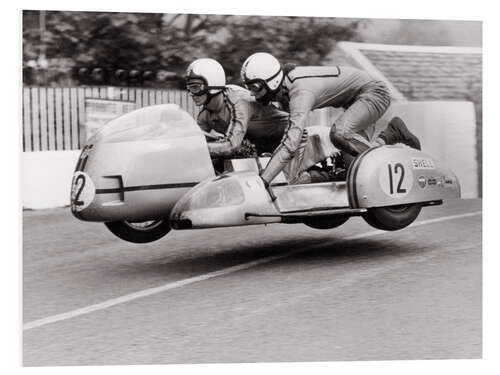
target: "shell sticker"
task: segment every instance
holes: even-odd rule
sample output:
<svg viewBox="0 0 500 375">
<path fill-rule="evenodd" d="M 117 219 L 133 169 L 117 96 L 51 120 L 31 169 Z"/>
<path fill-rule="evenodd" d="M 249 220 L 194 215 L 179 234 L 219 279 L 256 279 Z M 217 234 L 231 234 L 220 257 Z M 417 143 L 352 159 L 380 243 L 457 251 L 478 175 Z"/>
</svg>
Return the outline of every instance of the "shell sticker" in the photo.
<svg viewBox="0 0 500 375">
<path fill-rule="evenodd" d="M 413 169 L 419 169 L 417 170 L 428 169 L 435 169 L 434 161 L 433 160 L 429 158 L 413 157 L 412 159 L 411 157 L 412 165 Z"/>
</svg>

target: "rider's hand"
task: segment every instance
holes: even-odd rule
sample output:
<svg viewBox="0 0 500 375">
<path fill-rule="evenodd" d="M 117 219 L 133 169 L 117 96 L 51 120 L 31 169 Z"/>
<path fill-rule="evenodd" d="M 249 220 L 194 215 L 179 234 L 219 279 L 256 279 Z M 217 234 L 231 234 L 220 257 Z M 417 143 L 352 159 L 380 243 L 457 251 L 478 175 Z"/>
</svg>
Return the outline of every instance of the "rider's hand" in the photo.
<svg viewBox="0 0 500 375">
<path fill-rule="evenodd" d="M 224 139 L 224 134 L 222 134 L 212 129 L 210 132 L 208 132 L 202 131 L 208 141 L 219 141 Z"/>
</svg>

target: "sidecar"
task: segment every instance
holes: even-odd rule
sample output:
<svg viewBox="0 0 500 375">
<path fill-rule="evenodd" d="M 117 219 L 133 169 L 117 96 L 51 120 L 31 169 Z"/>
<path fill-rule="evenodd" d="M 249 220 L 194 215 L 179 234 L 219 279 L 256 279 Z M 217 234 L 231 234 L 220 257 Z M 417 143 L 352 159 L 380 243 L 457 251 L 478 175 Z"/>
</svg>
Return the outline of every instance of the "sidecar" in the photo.
<svg viewBox="0 0 500 375">
<path fill-rule="evenodd" d="M 178 200 L 170 216 L 170 224 L 177 229 L 189 229 L 277 223 L 303 223 L 316 229 L 330 229 L 341 225 L 352 216 L 361 216 L 373 227 L 384 230 L 397 230 L 406 227 L 415 220 L 423 207 L 441 204 L 446 199 L 456 198 L 460 196 L 460 186 L 457 177 L 438 161 L 420 151 L 404 146 L 397 145 L 377 147 L 366 151 L 355 159 L 349 168 L 346 181 L 299 185 L 271 184 L 272 194 L 267 190 L 258 174 L 258 165 L 253 166 L 253 171 L 235 172 L 208 179 L 196 186 Z"/>
<path fill-rule="evenodd" d="M 384 146 L 368 150 L 356 158 L 349 168 L 346 181 L 341 181 L 289 186 L 282 173 L 272 182 L 270 188 L 277 199 L 273 200 L 259 177 L 259 172 L 265 165 L 269 158 L 231 160 L 226 162 L 225 174 L 216 175 L 209 154 L 204 134 L 190 115 L 174 104 L 164 104 L 138 109 L 111 121 L 90 139 L 82 150 L 74 173 L 71 191 L 71 211 L 79 220 L 103 222 L 117 237 L 131 242 L 140 243 L 156 241 L 172 229 L 191 229 L 275 223 L 303 223 L 314 228 L 325 229 L 337 227 L 353 216 L 361 216 L 374 227 L 386 230 L 395 230 L 403 228 L 415 220 L 422 207 L 440 204 L 444 200 L 460 196 L 460 185 L 455 175 L 438 161 L 422 152 L 403 146 Z M 311 131 L 304 158 L 311 165 L 336 151 L 328 140 L 328 131 Z"/>
</svg>

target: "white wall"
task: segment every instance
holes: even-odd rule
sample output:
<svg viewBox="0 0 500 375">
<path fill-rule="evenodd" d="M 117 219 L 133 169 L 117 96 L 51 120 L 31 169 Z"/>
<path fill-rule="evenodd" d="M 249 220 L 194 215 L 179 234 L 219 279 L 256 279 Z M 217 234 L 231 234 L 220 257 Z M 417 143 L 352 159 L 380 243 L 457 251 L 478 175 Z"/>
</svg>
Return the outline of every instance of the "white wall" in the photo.
<svg viewBox="0 0 500 375">
<path fill-rule="evenodd" d="M 75 151 L 59 151 L 23 152 L 22 178 L 23 196 L 23 208 L 36 209 L 60 207 L 70 204 L 70 190 L 72 177 L 80 151 Z"/>
<path fill-rule="evenodd" d="M 397 114 L 406 122 L 408 126 L 421 140 L 423 151 L 444 162 L 457 174 L 462 186 L 462 198 L 472 198 L 478 196 L 477 176 L 478 170 L 476 159 L 475 116 L 473 104 L 469 102 L 408 102 L 393 104 L 386 115 L 377 123 L 378 132 L 391 117 Z M 80 151 L 47 151 L 43 152 L 23 152 L 23 207 L 33 209 L 57 207 L 69 205 L 71 179 Z M 324 117 L 320 115 L 317 119 Z"/>
</svg>

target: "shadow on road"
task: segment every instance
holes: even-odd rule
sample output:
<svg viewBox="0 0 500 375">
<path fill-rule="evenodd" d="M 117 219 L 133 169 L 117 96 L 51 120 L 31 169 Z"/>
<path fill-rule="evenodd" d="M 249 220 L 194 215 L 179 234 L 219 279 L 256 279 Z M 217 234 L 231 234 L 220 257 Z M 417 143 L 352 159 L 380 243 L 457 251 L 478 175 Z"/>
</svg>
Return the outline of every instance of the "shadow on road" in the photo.
<svg viewBox="0 0 500 375">
<path fill-rule="evenodd" d="M 425 246 L 417 246 L 411 241 L 411 246 L 403 240 L 371 239 L 345 240 L 341 239 L 324 241 L 326 240 L 315 237 L 290 240 L 279 240 L 266 243 L 266 245 L 257 247 L 251 245 L 235 246 L 228 246 L 214 250 L 199 250 L 178 257 L 167 256 L 149 259 L 147 263 L 137 261 L 123 265 L 112 272 L 117 276 L 121 275 L 126 279 L 132 277 L 147 278 L 157 276 L 173 277 L 181 279 L 264 258 L 294 253 L 266 264 L 265 268 L 276 267 L 281 271 L 288 266 L 296 268 L 298 264 L 308 265 L 317 264 L 330 264 L 334 265 L 347 262 L 360 262 L 377 260 L 379 262 L 385 258 L 390 258 L 413 255 L 414 254 L 433 250 Z"/>
</svg>

